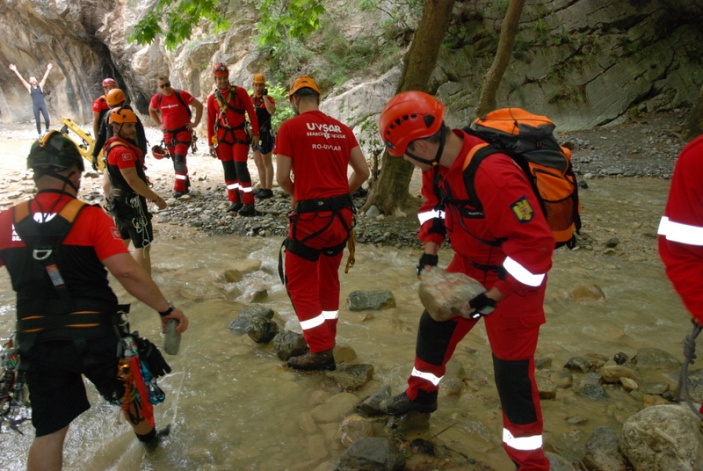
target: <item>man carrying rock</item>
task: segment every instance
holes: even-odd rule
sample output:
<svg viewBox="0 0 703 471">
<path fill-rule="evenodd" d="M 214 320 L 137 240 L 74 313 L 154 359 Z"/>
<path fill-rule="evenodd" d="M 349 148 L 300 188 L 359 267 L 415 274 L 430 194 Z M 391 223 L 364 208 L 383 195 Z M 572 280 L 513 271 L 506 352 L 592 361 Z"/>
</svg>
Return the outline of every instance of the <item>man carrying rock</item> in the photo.
<svg viewBox="0 0 703 471">
<path fill-rule="evenodd" d="M 422 193 L 425 199 L 418 213 L 421 225 L 419 235 L 425 249 L 419 263 L 418 272 L 437 266 L 439 248 L 448 236 L 454 253 L 446 271 L 463 273 L 484 285 L 485 291 L 467 300 L 455 317 L 443 321 L 433 319 L 426 310 L 420 318 L 414 366 L 405 391 L 381 404 L 381 410 L 394 416 L 413 411 L 429 413 L 436 411 L 439 385 L 456 346 L 483 317 L 493 357 L 495 378 L 503 413 L 503 447 L 519 470 L 549 470 L 549 464 L 542 447 L 543 422 L 534 372 L 534 358 L 540 326 L 545 320 L 543 305 L 547 276 L 555 243 L 552 233 L 526 175 L 509 156 L 499 153 L 487 157 L 478 168 L 473 183 L 484 209 L 480 212 L 470 206 L 464 175 L 468 155 L 485 142 L 460 130 L 450 130 L 443 122 L 445 106 L 434 97 L 423 92 L 413 91 L 398 94 L 388 102 L 380 116 L 379 131 L 389 154 L 395 157 L 402 157 L 423 171 Z"/>
<path fill-rule="evenodd" d="M 369 176 L 370 172 L 357 140 L 349 127 L 319 111 L 320 91 L 312 77 L 302 76 L 295 80 L 289 92 L 289 99 L 297 115 L 281 124 L 274 151 L 277 164 L 276 178 L 281 188 L 293 197 L 294 210 L 289 216 L 289 231 L 285 243 L 285 284 L 310 351 L 303 355 L 291 357 L 287 365 L 300 370 L 336 370 L 336 364 L 333 355 L 338 320 L 340 287 L 338 271 L 344 250 L 354 224 L 354 209 L 351 196 Z M 352 167 L 353 173 L 347 178 L 347 168 Z"/>
</svg>

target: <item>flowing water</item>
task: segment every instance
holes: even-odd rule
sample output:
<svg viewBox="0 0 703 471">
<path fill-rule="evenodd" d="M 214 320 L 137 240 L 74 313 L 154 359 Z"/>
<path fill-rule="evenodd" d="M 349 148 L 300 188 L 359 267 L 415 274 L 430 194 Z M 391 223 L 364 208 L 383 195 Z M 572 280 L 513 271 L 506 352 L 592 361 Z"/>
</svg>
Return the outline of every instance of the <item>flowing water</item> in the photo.
<svg viewBox="0 0 703 471">
<path fill-rule="evenodd" d="M 158 425 L 171 424 L 172 433 L 163 448 L 147 455 L 115 408 L 108 405 L 89 387 L 92 408 L 72 424 L 65 448 L 65 470 L 329 470 L 346 447 L 340 443 L 338 428 L 350 393 L 341 393 L 322 373 L 301 374 L 285 369 L 271 347 L 254 344 L 247 336 L 234 336 L 227 326 L 246 305 L 239 293 L 260 282 L 268 288 L 268 298 L 260 304 L 272 308 L 288 329 L 300 331 L 288 298 L 276 275 L 280 240 L 236 237 L 215 238 L 162 223 L 153 250 L 154 277 L 170 299 L 188 314 L 191 324 L 182 339 L 180 354 L 168 358 L 174 372 L 159 382 L 168 398 L 155 408 Z M 596 353 L 610 357 L 621 351 L 633 356 L 640 347 L 658 347 L 680 357 L 682 340 L 688 330 L 687 315 L 665 277 L 657 255 L 655 234 L 669 182 L 661 179 L 590 180 L 591 189 L 583 192 L 585 231 L 593 240 L 593 250 L 556 251 L 546 301 L 548 323 L 542 328 L 537 358 L 552 360 L 552 368 L 559 369 L 572 356 Z M 374 365 L 374 380 L 354 394 L 360 399 L 388 384 L 396 394 L 402 390 L 413 361 L 417 320 L 421 311 L 414 269 L 420 254 L 417 249 L 357 246 L 356 265 L 343 277 L 338 343 L 351 346 L 358 355 L 356 362 Z M 419 435 L 426 438 L 452 426 L 432 441 L 459 451 L 497 470 L 512 469 L 500 446 L 501 423 L 485 332 L 481 324 L 460 344 L 455 355 L 469 376 L 461 398 L 440 396 L 439 411 L 432 415 L 429 432 Z M 556 400 L 543 401 L 546 447 L 572 459 L 598 425 L 618 429 L 623 419 L 642 408 L 640 402 L 614 388 L 608 401 L 587 400 L 570 390 L 559 390 Z M 23 470 L 33 431 L 29 424 L 24 424 L 24 437 L 9 431 L 0 434 L 0 469 Z M 391 289 L 397 307 L 373 312 L 349 312 L 345 300 L 352 290 Z M 157 314 L 136 301 L 132 304 L 131 325 L 143 335 L 161 345 Z M 4 269 L 0 278 L 0 336 L 11 333 L 14 320 L 14 295 Z M 225 284 L 223 272 L 245 257 L 260 260 L 263 267 L 237 283 Z M 605 294 L 606 302 L 574 300 L 570 293 L 575 286 L 599 285 Z M 621 242 L 612 251 L 605 250 L 605 242 L 614 237 Z M 588 419 L 576 426 L 565 420 L 575 415 Z M 121 287 L 115 288 L 123 301 L 130 298 Z M 447 264 L 449 250 L 445 250 L 439 264 Z"/>
</svg>

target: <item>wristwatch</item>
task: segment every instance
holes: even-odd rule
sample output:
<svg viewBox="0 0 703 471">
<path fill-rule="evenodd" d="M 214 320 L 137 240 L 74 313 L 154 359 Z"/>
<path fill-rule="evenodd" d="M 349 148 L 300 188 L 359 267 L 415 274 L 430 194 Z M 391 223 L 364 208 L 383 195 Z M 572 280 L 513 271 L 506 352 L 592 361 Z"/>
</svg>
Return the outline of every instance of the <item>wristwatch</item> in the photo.
<svg viewBox="0 0 703 471">
<path fill-rule="evenodd" d="M 168 301 L 168 309 L 164 311 L 157 311 L 160 316 L 162 317 L 170 315 L 173 311 L 175 309 L 171 301 Z"/>
</svg>

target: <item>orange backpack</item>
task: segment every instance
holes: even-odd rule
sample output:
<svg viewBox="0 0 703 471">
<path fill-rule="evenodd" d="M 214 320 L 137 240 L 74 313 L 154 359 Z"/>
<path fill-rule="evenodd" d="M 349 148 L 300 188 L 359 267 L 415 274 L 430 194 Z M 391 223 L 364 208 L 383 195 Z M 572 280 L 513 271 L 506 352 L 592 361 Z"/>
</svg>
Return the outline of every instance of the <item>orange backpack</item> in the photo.
<svg viewBox="0 0 703 471">
<path fill-rule="evenodd" d="M 575 245 L 575 233 L 579 232 L 581 225 L 577 182 L 571 163 L 571 153 L 569 149 L 560 146 L 553 133 L 555 124 L 545 116 L 538 116 L 519 108 L 506 108 L 493 111 L 475 120 L 471 126 L 463 130 L 484 140 L 489 144 L 476 145 L 469 153 L 464 164 L 464 177 L 469 198 L 469 204 L 482 212 L 482 207 L 474 188 L 473 181 L 477 168 L 484 159 L 493 153 L 502 153 L 511 157 L 527 175 L 553 233 L 557 247 L 565 245 L 571 248 Z"/>
</svg>

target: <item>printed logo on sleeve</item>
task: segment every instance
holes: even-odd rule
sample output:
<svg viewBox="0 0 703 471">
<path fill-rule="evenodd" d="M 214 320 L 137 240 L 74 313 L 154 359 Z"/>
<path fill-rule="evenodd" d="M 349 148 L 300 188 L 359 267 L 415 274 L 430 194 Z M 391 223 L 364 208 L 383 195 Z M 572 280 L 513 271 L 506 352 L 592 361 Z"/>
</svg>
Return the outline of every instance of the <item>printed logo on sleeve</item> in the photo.
<svg viewBox="0 0 703 471">
<path fill-rule="evenodd" d="M 534 215 L 534 210 L 525 196 L 524 196 L 510 206 L 517 219 L 521 223 L 525 223 L 529 222 L 533 219 Z"/>
</svg>

